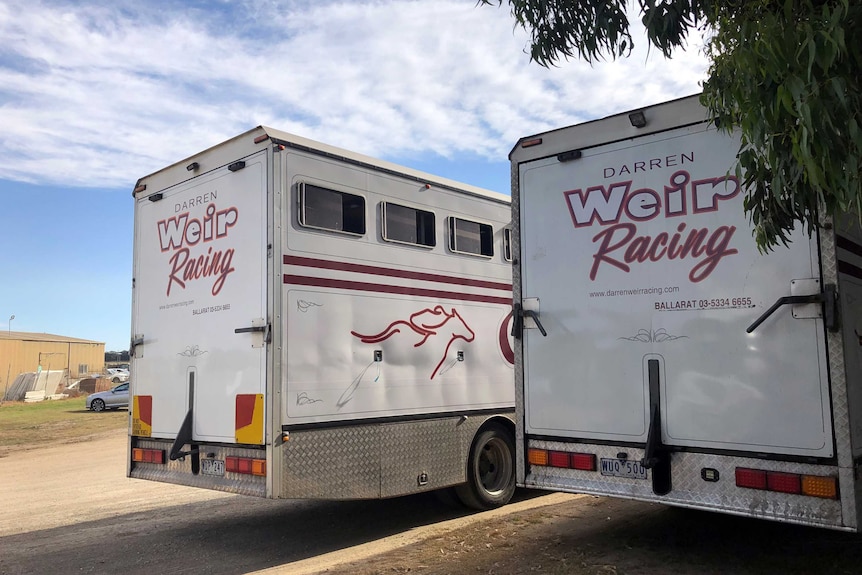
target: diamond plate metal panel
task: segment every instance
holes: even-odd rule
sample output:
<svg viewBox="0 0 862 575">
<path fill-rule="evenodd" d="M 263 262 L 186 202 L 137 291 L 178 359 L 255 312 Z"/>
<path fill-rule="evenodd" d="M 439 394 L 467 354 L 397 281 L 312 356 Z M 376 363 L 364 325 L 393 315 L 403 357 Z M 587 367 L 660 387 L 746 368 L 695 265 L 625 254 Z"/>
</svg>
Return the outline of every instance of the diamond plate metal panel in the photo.
<svg viewBox="0 0 862 575">
<path fill-rule="evenodd" d="M 846 471 L 833 466 L 778 461 L 722 455 L 677 452 L 672 455 L 672 491 L 662 497 L 653 493 L 650 471 L 646 480 L 610 477 L 594 472 L 533 466 L 526 478 L 526 486 L 549 490 L 615 496 L 679 506 L 718 511 L 758 518 L 815 526 L 854 530 L 855 526 L 844 519 L 841 501 L 740 488 L 735 485 L 735 467 L 743 467 L 774 471 L 820 475 L 839 475 L 839 485 Z M 598 458 L 615 458 L 619 452 L 625 452 L 630 460 L 640 460 L 644 454 L 642 449 L 626 447 L 530 440 L 529 447 L 576 452 L 595 453 Z M 702 468 L 716 469 L 719 474 L 719 481 L 713 483 L 701 479 Z"/>
<path fill-rule="evenodd" d="M 466 462 L 472 441 L 480 427 L 490 419 L 499 418 L 499 414 L 478 416 L 457 416 L 408 422 L 354 425 L 348 427 L 292 431 L 281 447 L 282 484 L 278 497 L 290 498 L 363 499 L 398 496 L 436 489 L 463 482 L 466 477 Z"/>
<path fill-rule="evenodd" d="M 858 519 L 862 509 L 862 492 L 854 459 L 862 455 L 862 442 L 858 437 L 854 437 L 852 421 L 854 417 L 862 417 L 861 413 L 851 413 L 848 388 L 851 384 L 857 390 L 860 386 L 858 369 L 848 370 L 845 345 L 853 345 L 845 339 L 848 333 L 840 328 L 838 332 L 827 332 L 827 340 L 836 447 L 839 464 L 842 469 L 840 486 L 844 505 L 844 512 L 848 522 L 858 529 Z M 838 257 L 836 245 L 836 237 L 831 220 L 826 220 L 819 232 L 820 241 L 822 273 L 824 285 L 831 283 L 838 286 L 840 316 L 839 321 L 843 324 L 852 319 L 844 316 L 850 307 L 851 290 L 858 293 L 858 289 L 852 290 L 851 286 L 841 283 L 838 274 Z M 854 233 L 859 234 L 858 224 L 854 222 L 852 226 Z"/>
<path fill-rule="evenodd" d="M 266 497 L 266 478 L 256 476 L 227 472 L 224 477 L 218 477 L 192 473 L 190 456 L 176 461 L 169 461 L 165 464 L 132 463 L 130 477 L 176 484 L 253 496 Z M 228 455 L 232 456 L 264 459 L 265 451 L 261 449 L 251 449 L 205 445 L 199 448 L 202 456 L 223 460 Z M 134 447 L 150 449 L 165 449 L 167 458 L 173 442 L 167 441 L 137 439 Z"/>
<path fill-rule="evenodd" d="M 358 425 L 347 427 L 291 432 L 281 447 L 282 468 L 282 482 L 279 497 L 290 498 L 356 499 L 375 498 L 380 497 L 380 448 L 382 440 L 382 428 L 378 425 Z"/>
<path fill-rule="evenodd" d="M 514 339 L 513 344 L 515 361 L 514 366 L 515 393 L 516 449 L 516 481 L 519 486 L 523 486 L 525 477 L 525 467 L 526 455 L 523 448 L 525 439 L 524 434 L 524 372 L 523 339 Z M 518 162 L 512 161 L 510 173 L 512 220 L 512 245 L 513 301 L 519 304 L 522 300 L 521 239 L 520 216 L 521 191 L 520 186 L 520 168 Z"/>
<path fill-rule="evenodd" d="M 383 430 L 381 468 L 381 497 L 389 497 L 415 491 L 436 489 L 466 481 L 466 460 L 469 453 L 470 442 L 482 418 L 447 418 L 447 419 L 423 421 L 408 425 L 408 430 L 402 430 L 400 425 L 395 425 Z"/>
<path fill-rule="evenodd" d="M 842 471 L 839 475 L 839 487 L 842 495 L 843 513 L 847 525 L 858 528 L 858 493 L 853 471 L 853 449 L 849 416 L 843 335 L 841 331 L 831 332 L 827 330 L 827 348 L 836 453 L 838 464 Z M 821 274 L 824 285 L 833 284 L 838 286 L 837 257 L 834 232 L 830 221 L 819 233 Z"/>
</svg>

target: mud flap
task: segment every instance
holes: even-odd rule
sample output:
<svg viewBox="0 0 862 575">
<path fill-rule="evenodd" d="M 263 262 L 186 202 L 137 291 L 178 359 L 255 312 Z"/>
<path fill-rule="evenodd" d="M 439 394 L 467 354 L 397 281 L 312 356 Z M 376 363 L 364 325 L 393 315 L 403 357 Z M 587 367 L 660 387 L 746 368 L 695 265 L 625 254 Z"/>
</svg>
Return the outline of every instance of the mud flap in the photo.
<svg viewBox="0 0 862 575">
<path fill-rule="evenodd" d="M 191 465 L 192 473 L 196 475 L 199 473 L 200 464 L 199 449 L 192 444 L 192 434 L 193 412 L 190 408 L 183 422 L 171 448 L 169 458 L 172 461 L 183 458 L 188 455 L 192 455 Z M 191 445 L 189 451 L 182 451 L 182 448 L 187 444 Z"/>
<path fill-rule="evenodd" d="M 644 456 L 641 462 L 644 468 L 651 470 L 653 492 L 657 495 L 665 495 L 672 490 L 671 473 L 671 453 L 662 442 L 661 435 L 660 368 L 659 359 L 647 359 L 650 409 L 650 420 Z"/>
<path fill-rule="evenodd" d="M 188 374 L 189 404 L 189 409 L 181 425 L 170 451 L 169 459 L 172 461 L 183 458 L 188 455 L 192 455 L 191 468 L 193 474 L 198 475 L 200 468 L 200 464 L 199 449 L 193 445 L 193 413 L 195 386 L 195 370 L 190 370 Z M 187 444 L 191 447 L 189 451 L 182 451 L 183 447 Z"/>
</svg>

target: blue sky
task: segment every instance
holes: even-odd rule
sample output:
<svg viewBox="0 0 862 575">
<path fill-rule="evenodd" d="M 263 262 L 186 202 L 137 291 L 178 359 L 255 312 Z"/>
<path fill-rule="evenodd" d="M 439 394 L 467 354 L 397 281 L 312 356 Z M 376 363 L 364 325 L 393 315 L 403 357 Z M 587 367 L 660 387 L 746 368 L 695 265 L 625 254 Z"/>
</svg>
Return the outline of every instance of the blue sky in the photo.
<svg viewBox="0 0 862 575">
<path fill-rule="evenodd" d="M 529 61 L 527 33 L 515 27 L 507 8 L 477 7 L 475 0 L 260 0 L 250 1 L 0 0 L 0 328 L 21 331 L 51 333 L 105 342 L 107 350 L 127 350 L 130 331 L 133 202 L 131 192 L 137 179 L 260 124 L 499 192 L 509 193 L 508 153 L 519 137 L 698 92 L 707 67 L 696 43 L 667 62 L 655 50 L 648 54 L 642 31 L 635 31 L 636 49 L 628 59 L 589 65 L 572 61 L 547 70 Z"/>
</svg>

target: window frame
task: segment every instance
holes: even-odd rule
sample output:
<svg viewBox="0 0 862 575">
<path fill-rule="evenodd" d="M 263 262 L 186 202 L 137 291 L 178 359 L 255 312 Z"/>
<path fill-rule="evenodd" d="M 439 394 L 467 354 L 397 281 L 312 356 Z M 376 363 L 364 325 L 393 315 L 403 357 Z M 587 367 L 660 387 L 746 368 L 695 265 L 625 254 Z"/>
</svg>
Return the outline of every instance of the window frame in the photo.
<svg viewBox="0 0 862 575">
<path fill-rule="evenodd" d="M 503 251 L 502 255 L 504 261 L 508 262 L 512 262 L 513 260 L 512 229 L 508 226 L 503 228 L 502 242 L 503 240 Z"/>
<path fill-rule="evenodd" d="M 382 240 L 387 242 L 418 247 L 427 249 L 431 249 L 435 248 L 437 244 L 436 221 L 436 213 L 433 211 L 415 207 L 395 202 L 384 201 L 380 201 L 381 225 L 380 231 Z M 430 225 L 432 244 L 416 242 L 388 237 L 389 233 L 387 217 L 387 206 L 391 206 L 412 210 L 417 213 L 428 214 L 431 220 Z M 420 236 L 418 228 L 416 231 L 417 240 Z"/>
<path fill-rule="evenodd" d="M 448 247 L 450 252 L 461 255 L 465 255 L 488 259 L 493 258 L 495 253 L 494 228 L 492 224 L 458 216 L 450 216 L 447 218 L 448 224 Z M 458 231 L 456 221 L 478 225 L 479 227 L 479 242 L 480 252 L 469 251 L 457 248 Z M 488 245 L 492 253 L 488 254 L 481 252 L 483 246 L 482 235 L 482 228 L 486 227 L 489 231 Z"/>
<path fill-rule="evenodd" d="M 351 192 L 347 192 L 323 186 L 309 182 L 302 181 L 298 183 L 298 196 L 297 223 L 301 228 L 319 230 L 331 233 L 345 235 L 353 237 L 364 237 L 367 233 L 368 228 L 367 221 L 367 200 L 364 195 Z M 324 191 L 339 194 L 342 198 L 342 226 L 345 223 L 343 197 L 348 196 L 360 199 L 362 203 L 362 232 L 358 232 L 347 230 L 341 230 L 323 226 L 310 224 L 306 222 L 306 208 L 308 204 L 306 199 L 309 186 Z"/>
</svg>

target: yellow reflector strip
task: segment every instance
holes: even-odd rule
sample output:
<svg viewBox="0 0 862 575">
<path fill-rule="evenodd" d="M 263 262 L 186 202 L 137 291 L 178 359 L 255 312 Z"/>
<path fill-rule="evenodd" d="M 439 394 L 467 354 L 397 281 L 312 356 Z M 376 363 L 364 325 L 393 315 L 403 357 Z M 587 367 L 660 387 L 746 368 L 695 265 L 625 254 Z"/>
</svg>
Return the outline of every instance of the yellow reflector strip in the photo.
<svg viewBox="0 0 862 575">
<path fill-rule="evenodd" d="M 546 450 L 536 449 L 528 449 L 528 460 L 530 464 L 535 465 L 548 466 L 548 453 Z"/>
<path fill-rule="evenodd" d="M 806 475 L 802 477 L 802 493 L 806 495 L 824 498 L 837 499 L 838 497 L 837 478 L 833 477 L 813 476 Z"/>
<path fill-rule="evenodd" d="M 152 404 L 153 397 L 150 395 L 145 396 L 139 395 L 134 395 L 132 403 L 132 435 L 139 437 L 151 437 L 152 431 Z"/>
</svg>

